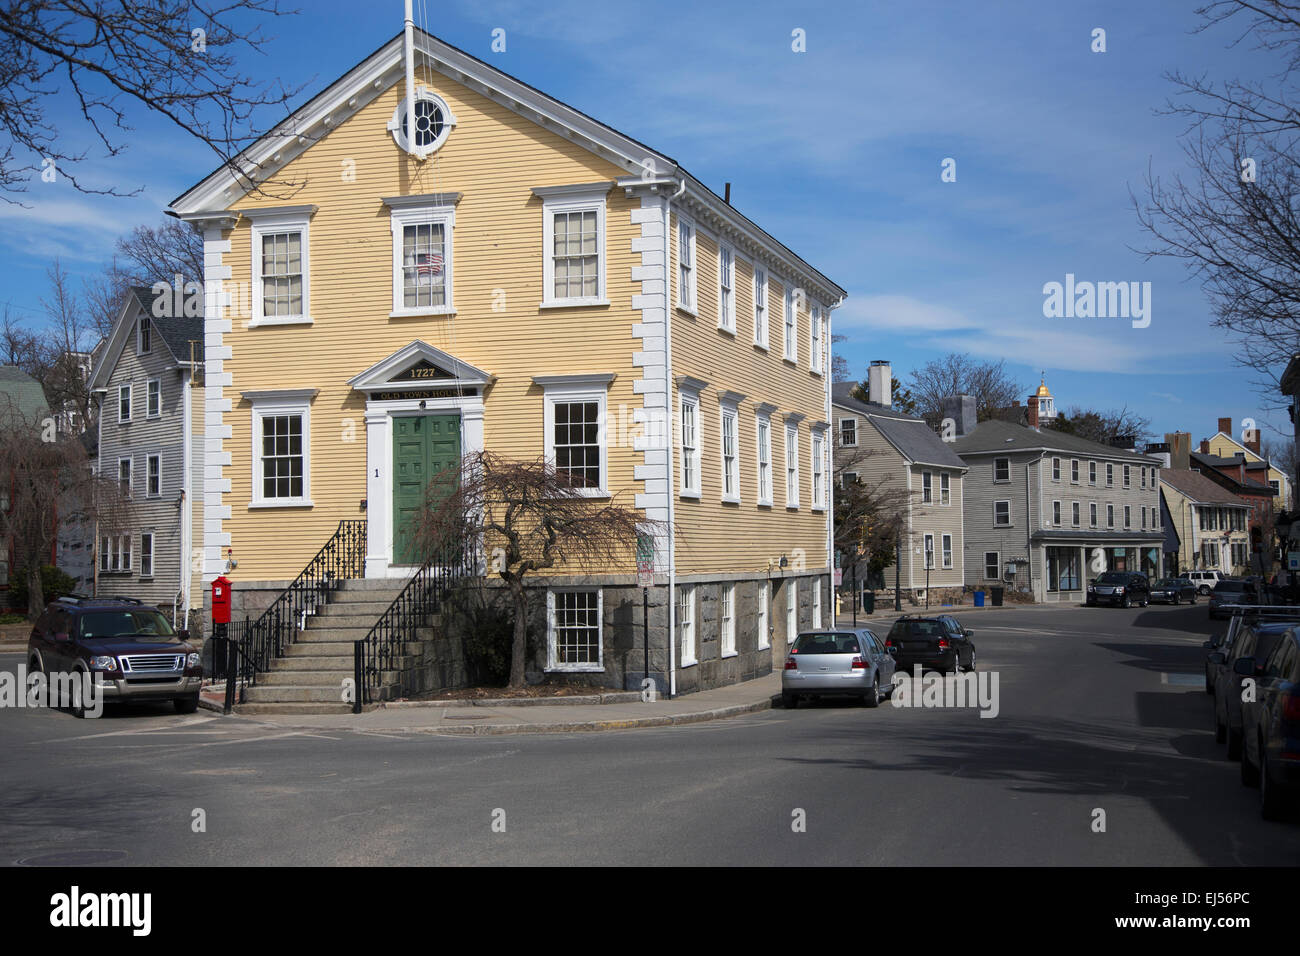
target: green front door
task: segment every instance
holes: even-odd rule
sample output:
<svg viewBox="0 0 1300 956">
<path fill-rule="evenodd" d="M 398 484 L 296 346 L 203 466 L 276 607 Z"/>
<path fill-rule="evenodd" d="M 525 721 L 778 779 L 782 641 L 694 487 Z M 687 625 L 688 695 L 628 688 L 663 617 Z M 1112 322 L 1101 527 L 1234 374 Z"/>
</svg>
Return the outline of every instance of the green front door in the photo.
<svg viewBox="0 0 1300 956">
<path fill-rule="evenodd" d="M 458 415 L 429 415 L 425 416 L 394 416 L 393 421 L 393 535 L 394 563 L 398 565 L 418 565 L 423 563 L 417 540 L 420 516 L 426 507 L 426 488 L 433 477 L 442 471 L 459 465 L 461 455 L 460 440 L 460 420 Z"/>
</svg>

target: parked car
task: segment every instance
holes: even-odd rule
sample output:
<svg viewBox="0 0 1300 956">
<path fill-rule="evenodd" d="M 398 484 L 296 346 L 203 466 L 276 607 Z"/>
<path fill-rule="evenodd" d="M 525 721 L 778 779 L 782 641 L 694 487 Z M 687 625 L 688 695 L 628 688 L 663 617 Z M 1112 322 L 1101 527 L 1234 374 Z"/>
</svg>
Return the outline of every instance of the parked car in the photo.
<svg viewBox="0 0 1300 956">
<path fill-rule="evenodd" d="M 893 690 L 894 658 L 875 634 L 869 629 L 836 629 L 800 633 L 788 653 L 782 675 L 782 700 L 785 708 L 794 709 L 801 698 L 827 696 L 850 696 L 858 698 L 868 707 L 875 707 Z"/>
<path fill-rule="evenodd" d="M 900 669 L 909 670 L 918 665 L 925 669 L 932 669 L 957 674 L 963 669 L 974 670 L 976 666 L 976 650 L 972 640 L 975 631 L 966 628 L 950 615 L 916 616 L 908 615 L 895 622 L 886 638 L 886 647 L 893 650 L 895 662 Z"/>
<path fill-rule="evenodd" d="M 1243 683 L 1246 679 L 1234 671 L 1236 661 L 1246 656 L 1259 661 L 1257 672 L 1266 658 L 1291 627 L 1300 626 L 1300 620 L 1278 622 L 1258 621 L 1241 627 L 1236 639 L 1220 665 L 1215 670 L 1213 706 L 1216 743 L 1227 743 L 1227 758 L 1240 759 L 1243 727 L 1242 718 L 1242 697 Z M 1250 675 L 1258 679 L 1259 674 Z"/>
<path fill-rule="evenodd" d="M 1267 819 L 1279 819 L 1295 807 L 1300 777 L 1300 636 L 1293 627 L 1278 642 L 1261 667 L 1255 658 L 1241 657 L 1234 666 L 1236 673 L 1243 677 L 1257 675 L 1255 700 L 1244 703 L 1241 773 L 1243 784 L 1260 787 L 1261 815 Z"/>
<path fill-rule="evenodd" d="M 1150 584 L 1149 599 L 1150 603 L 1168 603 L 1177 605 L 1184 601 L 1195 605 L 1198 591 L 1197 587 L 1189 578 L 1160 578 Z"/>
<path fill-rule="evenodd" d="M 1145 608 L 1149 602 L 1149 582 L 1147 576 L 1139 572 L 1112 571 L 1103 573 L 1087 587 L 1086 606 L 1106 604 L 1128 608 L 1136 604 Z"/>
<path fill-rule="evenodd" d="M 1209 595 L 1214 587 L 1223 576 L 1219 570 L 1201 570 L 1188 572 L 1185 576 L 1195 584 L 1202 595 Z"/>
<path fill-rule="evenodd" d="M 192 713 L 197 709 L 202 678 L 201 654 L 187 642 L 188 632 L 175 633 L 165 616 L 156 609 L 131 598 L 90 599 L 66 597 L 51 603 L 35 624 L 29 638 L 27 655 L 30 671 L 46 674 L 90 674 L 104 702 L 172 700 L 178 713 Z M 85 716 L 85 700 L 72 709 L 77 716 Z"/>
<path fill-rule="evenodd" d="M 1224 578 L 1215 585 L 1210 595 L 1209 608 L 1209 618 L 1214 619 L 1229 615 L 1224 605 L 1257 605 L 1259 601 L 1258 591 L 1254 583 L 1243 579 Z"/>
</svg>

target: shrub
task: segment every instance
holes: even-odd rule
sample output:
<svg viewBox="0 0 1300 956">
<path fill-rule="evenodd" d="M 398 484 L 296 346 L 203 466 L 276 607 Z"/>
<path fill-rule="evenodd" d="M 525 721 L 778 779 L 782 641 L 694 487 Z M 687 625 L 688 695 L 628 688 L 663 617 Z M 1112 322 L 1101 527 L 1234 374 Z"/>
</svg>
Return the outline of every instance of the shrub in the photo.
<svg viewBox="0 0 1300 956">
<path fill-rule="evenodd" d="M 40 571 L 43 595 L 47 603 L 74 593 L 75 579 L 51 565 L 44 565 Z M 27 569 L 19 568 L 10 578 L 10 589 L 8 599 L 11 607 L 20 610 L 25 610 L 28 602 L 28 590 Z"/>
</svg>

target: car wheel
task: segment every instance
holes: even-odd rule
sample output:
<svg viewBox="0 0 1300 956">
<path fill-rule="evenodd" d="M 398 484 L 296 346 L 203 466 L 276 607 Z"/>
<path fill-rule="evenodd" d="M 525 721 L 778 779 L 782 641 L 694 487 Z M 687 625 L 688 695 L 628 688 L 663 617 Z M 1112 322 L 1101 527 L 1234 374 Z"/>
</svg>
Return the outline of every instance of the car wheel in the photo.
<svg viewBox="0 0 1300 956">
<path fill-rule="evenodd" d="M 1180 603 L 1179 595 L 1175 594 L 1174 593 L 1171 603 L 1176 606 Z"/>
<path fill-rule="evenodd" d="M 967 667 L 967 671 L 974 672 L 976 669 L 976 650 L 972 647 L 969 660 Z"/>
<path fill-rule="evenodd" d="M 1249 756 L 1243 746 L 1240 765 L 1241 777 L 1242 784 L 1248 787 L 1254 787 L 1259 785 L 1259 771 L 1250 761 Z"/>
<path fill-rule="evenodd" d="M 782 704 L 784 709 L 790 710 L 797 709 L 798 703 L 797 695 L 793 694 L 794 693 L 783 692 L 782 697 Z"/>
<path fill-rule="evenodd" d="M 1261 807 L 1261 815 L 1263 819 L 1273 821 L 1281 820 L 1285 816 L 1286 806 L 1285 793 L 1277 784 L 1272 782 L 1269 774 L 1266 753 L 1261 742 L 1260 749 L 1260 759 L 1259 780 Z"/>
<path fill-rule="evenodd" d="M 1130 595 L 1126 593 L 1123 598 L 1121 605 L 1123 608 L 1127 609 L 1131 607 L 1131 600 Z"/>
<path fill-rule="evenodd" d="M 1242 755 L 1242 730 L 1235 730 L 1225 723 L 1225 735 L 1227 747 L 1226 757 L 1231 760 L 1240 759 Z"/>
<path fill-rule="evenodd" d="M 80 670 L 74 670 L 73 675 L 74 679 L 73 700 L 71 707 L 71 713 L 75 718 L 82 719 L 86 718 L 86 712 L 84 694 L 79 691 L 79 688 L 84 687 L 82 675 L 84 672 Z"/>
<path fill-rule="evenodd" d="M 198 708 L 199 700 L 198 694 L 191 697 L 179 698 L 173 699 L 174 708 L 178 714 L 190 714 L 195 713 Z"/>
<path fill-rule="evenodd" d="M 878 675 L 873 678 L 872 685 L 865 697 L 863 699 L 865 706 L 869 708 L 877 708 L 881 700 Z"/>
</svg>

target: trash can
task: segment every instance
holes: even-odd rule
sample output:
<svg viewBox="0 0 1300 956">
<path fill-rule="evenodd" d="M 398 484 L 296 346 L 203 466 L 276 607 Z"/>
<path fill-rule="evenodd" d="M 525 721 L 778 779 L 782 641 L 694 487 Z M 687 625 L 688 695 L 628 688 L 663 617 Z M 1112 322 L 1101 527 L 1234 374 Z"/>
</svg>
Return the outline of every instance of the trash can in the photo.
<svg viewBox="0 0 1300 956">
<path fill-rule="evenodd" d="M 1003 606 L 1003 602 L 1004 588 L 997 586 L 991 587 L 992 606 L 999 607 Z"/>
<path fill-rule="evenodd" d="M 981 608 L 985 606 L 985 592 L 982 590 L 976 590 L 974 593 L 974 607 Z"/>
<path fill-rule="evenodd" d="M 862 597 L 863 609 L 864 614 L 870 615 L 874 613 L 875 603 L 875 596 L 874 592 L 865 592 Z"/>
</svg>

